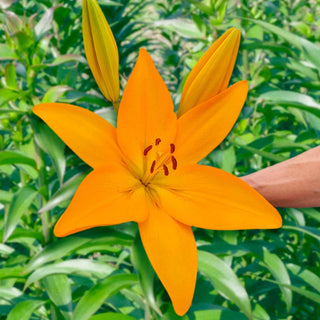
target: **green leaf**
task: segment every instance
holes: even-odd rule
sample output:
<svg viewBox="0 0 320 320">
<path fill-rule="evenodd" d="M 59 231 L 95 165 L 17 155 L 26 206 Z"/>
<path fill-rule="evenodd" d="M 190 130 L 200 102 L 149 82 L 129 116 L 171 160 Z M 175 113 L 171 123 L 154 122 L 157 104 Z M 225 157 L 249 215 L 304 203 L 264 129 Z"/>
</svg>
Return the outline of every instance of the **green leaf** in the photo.
<svg viewBox="0 0 320 320">
<path fill-rule="evenodd" d="M 42 103 L 52 102 L 56 102 L 62 95 L 68 91 L 72 90 L 72 88 L 66 85 L 58 85 L 52 87 L 47 91 L 42 100 Z"/>
<path fill-rule="evenodd" d="M 198 253 L 199 264 L 199 268 L 200 272 L 206 275 L 212 282 L 216 290 L 225 297 L 237 305 L 244 314 L 250 319 L 252 319 L 252 312 L 249 298 L 247 293 L 240 280 L 229 266 L 223 261 L 211 253 L 200 251 Z"/>
<path fill-rule="evenodd" d="M 320 222 L 320 215 L 319 210 L 318 210 L 314 208 L 300 208 L 299 210 L 305 214 L 311 217 L 317 221 Z"/>
<path fill-rule="evenodd" d="M 14 252 L 14 249 L 7 245 L 0 243 L 0 255 L 9 255 Z"/>
<path fill-rule="evenodd" d="M 17 91 L 7 88 L 1 88 L 0 91 L 0 106 L 1 106 L 9 102 L 10 101 L 14 102 L 17 99 L 22 95 L 17 92 Z M 4 112 L 7 113 L 8 113 L 8 111 Z M 0 60 L 1 62 L 1 58 Z M 14 113 L 14 110 L 13 111 Z"/>
<path fill-rule="evenodd" d="M 38 212 L 41 213 L 48 211 L 54 208 L 63 202 L 72 198 L 76 191 L 78 187 L 87 174 L 88 173 L 79 173 L 74 176 L 65 182 L 60 188 L 48 201 Z M 1 199 L 1 193 L 0 195 L 0 201 Z"/>
<path fill-rule="evenodd" d="M 275 91 L 270 91 L 260 95 L 259 99 L 261 99 L 269 103 L 277 104 L 292 107 L 298 108 L 302 110 L 307 111 L 314 114 L 320 118 L 320 104 L 315 101 L 312 97 L 307 95 L 291 91 L 281 90 L 277 90 Z"/>
<path fill-rule="evenodd" d="M 130 274 L 118 274 L 109 277 L 102 282 L 96 285 L 91 289 L 87 291 L 78 303 L 74 311 L 73 318 L 79 320 L 88 320 L 100 307 L 104 302 L 104 301 L 124 288 L 137 284 L 137 276 Z"/>
<path fill-rule="evenodd" d="M 16 151 L 1 151 L 0 154 L 0 165 L 6 165 L 11 164 L 9 165 L 25 164 L 33 167 L 36 168 L 36 164 L 35 160 L 23 154 Z"/>
<path fill-rule="evenodd" d="M 51 63 L 47 65 L 51 66 L 55 66 L 69 62 L 75 62 L 86 63 L 86 61 L 81 55 L 71 54 L 64 54 L 66 55 L 61 55 L 54 59 L 55 60 Z"/>
<path fill-rule="evenodd" d="M 58 275 L 51 275 L 43 279 L 44 287 L 50 299 L 59 309 L 65 320 L 72 320 L 72 301 L 71 288 L 69 280 L 67 276 L 62 274 Z"/>
<path fill-rule="evenodd" d="M 235 151 L 233 146 L 230 147 L 222 150 L 217 148 L 209 155 L 210 160 L 216 165 L 223 170 L 231 173 L 235 170 L 236 160 Z"/>
<path fill-rule="evenodd" d="M 92 276 L 98 278 L 103 278 L 107 277 L 110 273 L 114 271 L 114 268 L 107 264 L 99 261 L 86 259 L 72 259 L 60 262 L 41 267 L 32 273 L 27 280 L 25 284 L 25 288 L 29 286 L 32 283 L 40 280 L 47 276 L 54 274 L 78 274 L 86 276 Z"/>
<path fill-rule="evenodd" d="M 117 123 L 117 116 L 113 107 L 108 107 L 110 108 L 101 108 L 94 112 L 109 122 L 112 126 L 116 127 Z"/>
<path fill-rule="evenodd" d="M 16 69 L 14 64 L 12 63 L 10 63 L 6 65 L 5 70 L 5 80 L 8 87 L 12 89 L 17 89 L 16 73 Z"/>
<path fill-rule="evenodd" d="M 8 240 L 8 242 L 15 242 L 22 243 L 26 240 L 29 241 L 36 240 L 40 242 L 41 243 L 45 242 L 44 241 L 43 235 L 41 231 L 34 231 L 31 229 L 28 230 L 20 228 L 16 228 Z M 0 270 L 1 272 L 1 268 Z"/>
<path fill-rule="evenodd" d="M 19 222 L 21 217 L 29 207 L 33 201 L 37 194 L 37 191 L 30 187 L 24 187 L 19 190 L 13 197 L 13 199 L 8 211 L 7 218 L 5 222 L 3 240 L 5 242 L 13 232 L 16 226 Z"/>
<path fill-rule="evenodd" d="M 189 2 L 193 4 L 198 8 L 204 13 L 209 16 L 210 16 L 214 15 L 214 11 L 212 7 L 210 5 L 206 5 L 203 1 L 193 0 L 186 0 Z"/>
<path fill-rule="evenodd" d="M 65 256 L 90 240 L 90 238 L 81 237 L 75 236 L 70 236 L 68 237 L 59 239 L 52 243 L 47 246 L 31 259 L 25 268 L 24 273 L 28 273 L 51 261 L 57 260 Z"/>
<path fill-rule="evenodd" d="M 36 25 L 34 29 L 36 35 L 38 39 L 40 38 L 48 31 L 52 28 L 52 23 L 54 10 L 57 8 L 56 6 L 48 9 L 47 9 L 43 15 L 40 20 Z"/>
<path fill-rule="evenodd" d="M 236 138 L 236 141 L 233 142 L 234 145 L 238 147 L 240 147 L 254 154 L 257 154 L 265 158 L 266 159 L 271 160 L 277 162 L 281 162 L 287 159 L 282 156 L 280 156 L 266 151 L 255 148 L 254 148 L 243 143 L 240 138 Z"/>
<path fill-rule="evenodd" d="M 177 18 L 178 19 L 173 19 L 159 20 L 154 23 L 154 25 L 157 29 L 159 27 L 170 31 L 178 33 L 180 36 L 188 38 L 202 38 L 203 36 L 201 32 L 199 30 L 196 25 L 192 20 Z"/>
<path fill-rule="evenodd" d="M 141 237 L 137 236 L 133 244 L 131 256 L 132 263 L 137 271 L 139 280 L 144 296 L 147 300 L 149 305 L 159 314 L 161 315 L 161 312 L 156 302 L 154 292 L 154 287 L 155 273 L 153 267 L 152 267 L 146 254 L 140 238 Z"/>
<path fill-rule="evenodd" d="M 270 252 L 265 248 L 263 248 L 263 262 L 269 270 L 274 278 L 279 282 L 282 283 L 289 285 L 291 284 L 291 281 L 289 275 L 285 266 L 281 260 L 277 255 Z M 280 288 L 283 294 L 287 309 L 288 314 L 289 313 L 292 306 L 292 294 L 291 290 L 286 287 L 282 286 Z"/>
<path fill-rule="evenodd" d="M 198 310 L 191 313 L 192 317 L 192 319 L 197 320 L 247 320 L 248 318 L 243 314 L 239 312 L 235 312 L 230 310 L 222 309 L 216 309 L 214 310 Z"/>
<path fill-rule="evenodd" d="M 80 234 L 86 237 L 89 237 L 91 240 L 84 244 L 80 247 L 75 250 L 76 254 L 85 255 L 89 253 L 94 252 L 101 251 L 99 252 L 108 251 L 117 251 L 121 250 L 118 246 L 128 246 L 132 245 L 133 239 L 130 235 L 120 232 L 113 230 L 110 228 L 97 228 L 85 231 Z M 118 263 L 120 260 L 117 260 Z"/>
<path fill-rule="evenodd" d="M 95 315 L 89 318 L 89 320 L 136 320 L 136 318 L 134 318 L 128 315 L 116 313 L 110 312 L 106 312 L 108 313 L 103 313 Z"/>
<path fill-rule="evenodd" d="M 13 197 L 13 193 L 12 193 L 8 191 L 0 190 L 0 203 L 10 203 L 12 201 Z M 1 157 L 1 153 L 0 155 Z"/>
<path fill-rule="evenodd" d="M 23 267 L 19 266 L 16 266 L 12 267 L 7 267 L 3 268 L 3 266 L 0 270 L 0 279 L 20 278 L 24 278 L 23 277 L 22 273 Z"/>
<path fill-rule="evenodd" d="M 14 287 L 8 287 L 1 286 L 0 289 L 0 296 L 1 298 L 10 299 L 18 298 L 18 297 L 22 296 L 23 292 L 18 289 Z"/>
<path fill-rule="evenodd" d="M 64 155 L 65 145 L 61 139 L 42 121 L 36 118 L 32 118 L 35 137 L 36 140 L 41 149 L 48 153 L 53 162 L 54 165 L 57 171 L 60 183 L 62 184 L 64 174 L 66 165 L 66 161 Z"/>
<path fill-rule="evenodd" d="M 307 59 L 319 69 L 320 69 L 320 62 L 319 58 L 320 54 L 320 47 L 313 43 L 288 31 L 283 28 L 280 28 L 274 25 L 263 21 L 254 20 L 252 19 L 248 19 L 250 20 L 257 24 L 262 26 L 264 29 L 268 30 L 273 33 L 276 34 L 295 46 L 304 51 L 305 54 Z"/>
<path fill-rule="evenodd" d="M 291 285 L 283 284 L 279 283 L 279 285 L 283 286 L 293 291 L 298 293 L 298 294 L 302 295 L 307 298 L 317 303 L 318 304 L 320 304 L 320 295 L 308 290 Z"/>
<path fill-rule="evenodd" d="M 320 241 L 320 231 L 318 228 L 312 227 L 293 226 L 292 226 L 286 225 L 287 226 L 282 226 L 282 229 L 292 230 L 301 232 L 309 235 L 315 238 Z"/>
<path fill-rule="evenodd" d="M 271 320 L 270 316 L 268 314 L 264 308 L 259 304 L 256 303 L 254 307 L 253 314 L 253 319 L 260 320 Z"/>
<path fill-rule="evenodd" d="M 35 43 L 35 39 L 30 35 L 30 31 L 28 29 L 24 29 L 24 30 L 19 31 L 14 34 L 13 37 L 17 45 L 21 51 L 26 51 Z"/>
<path fill-rule="evenodd" d="M 17 59 L 17 57 L 15 53 L 5 44 L 0 44 L 0 61 L 5 60 L 13 60 Z"/>
<path fill-rule="evenodd" d="M 298 287 L 291 285 L 286 284 L 275 281 L 269 280 L 270 279 L 265 279 L 265 281 L 267 281 L 289 289 L 292 291 L 296 292 L 301 295 L 319 304 L 320 304 L 320 295 L 311 291 Z"/>
<path fill-rule="evenodd" d="M 4 11 L 6 19 L 6 25 L 10 31 L 10 32 L 14 33 L 24 28 L 24 23 L 19 16 L 12 11 Z M 1 2 L 3 2 L 2 0 Z"/>
<path fill-rule="evenodd" d="M 290 263 L 291 264 L 287 264 L 287 267 L 293 274 L 301 279 L 312 287 L 320 293 L 320 277 L 318 276 L 314 273 L 300 266 Z"/>
<path fill-rule="evenodd" d="M 293 219 L 295 224 L 299 226 L 305 226 L 305 219 L 303 213 L 302 214 L 301 210 L 293 208 L 287 208 L 287 214 Z"/>
<path fill-rule="evenodd" d="M 26 301 L 22 301 L 15 305 L 14 307 L 9 314 L 7 318 L 7 320 L 29 320 L 33 312 L 46 302 L 45 300 L 28 300 Z"/>
<path fill-rule="evenodd" d="M 289 62 L 287 63 L 287 67 L 291 69 L 296 72 L 299 76 L 310 78 L 310 80 L 314 81 L 316 82 L 319 78 L 318 74 L 317 74 L 316 70 L 310 68 L 310 65 L 306 65 L 306 63 L 303 63 L 295 59 L 291 58 L 289 58 Z"/>
</svg>

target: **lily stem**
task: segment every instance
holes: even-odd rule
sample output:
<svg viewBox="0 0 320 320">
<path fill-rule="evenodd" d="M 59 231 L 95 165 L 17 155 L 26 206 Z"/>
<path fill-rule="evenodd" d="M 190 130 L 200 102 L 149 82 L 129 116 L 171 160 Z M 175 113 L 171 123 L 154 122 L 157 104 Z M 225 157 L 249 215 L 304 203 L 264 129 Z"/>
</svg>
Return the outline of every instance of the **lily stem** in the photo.
<svg viewBox="0 0 320 320">
<path fill-rule="evenodd" d="M 43 153 L 35 140 L 34 142 L 36 154 L 36 161 L 39 174 L 39 181 L 40 203 L 40 207 L 42 207 L 46 201 L 48 192 L 46 183 L 45 179 L 46 175 L 44 163 L 43 158 Z M 50 230 L 50 213 L 47 211 L 42 213 L 41 214 L 42 232 L 43 234 L 45 243 L 49 242 L 51 237 Z"/>
<path fill-rule="evenodd" d="M 246 80 L 248 79 L 249 68 L 248 57 L 248 52 L 245 48 L 242 52 L 243 58 L 243 67 L 244 65 L 243 74 L 243 79 Z"/>
<path fill-rule="evenodd" d="M 147 301 L 145 304 L 145 315 L 144 319 L 147 320 L 151 320 L 151 316 L 149 307 Z"/>
</svg>

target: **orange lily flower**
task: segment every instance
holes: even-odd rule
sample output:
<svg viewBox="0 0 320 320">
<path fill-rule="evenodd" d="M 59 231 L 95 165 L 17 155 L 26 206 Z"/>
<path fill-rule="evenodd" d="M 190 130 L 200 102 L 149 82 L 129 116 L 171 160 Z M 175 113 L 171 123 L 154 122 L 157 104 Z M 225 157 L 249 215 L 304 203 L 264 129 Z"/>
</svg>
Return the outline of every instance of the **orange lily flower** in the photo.
<svg viewBox="0 0 320 320">
<path fill-rule="evenodd" d="M 80 107 L 59 103 L 44 103 L 34 107 L 33 112 L 45 121 L 75 153 L 94 169 L 82 182 L 70 204 L 55 226 L 54 232 L 56 236 L 61 237 L 90 228 L 133 221 L 137 222 L 143 245 L 152 265 L 171 298 L 175 310 L 178 315 L 185 315 L 191 304 L 195 286 L 197 270 L 197 249 L 191 226 L 208 229 L 223 230 L 269 228 L 279 228 L 282 223 L 279 213 L 257 192 L 244 182 L 233 175 L 216 168 L 196 164 L 224 139 L 234 124 L 245 101 L 248 89 L 247 81 L 241 81 L 190 110 L 177 119 L 169 92 L 146 50 L 141 48 L 137 62 L 130 76 L 121 101 L 118 116 L 117 128 L 112 127 L 109 123 L 94 113 Z"/>
</svg>

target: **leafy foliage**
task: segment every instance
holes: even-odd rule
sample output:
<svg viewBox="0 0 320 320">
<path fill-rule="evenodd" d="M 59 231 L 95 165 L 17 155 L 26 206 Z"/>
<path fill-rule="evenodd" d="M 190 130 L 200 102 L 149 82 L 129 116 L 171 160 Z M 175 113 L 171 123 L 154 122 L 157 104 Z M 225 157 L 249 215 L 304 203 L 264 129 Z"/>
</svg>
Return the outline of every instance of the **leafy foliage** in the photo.
<svg viewBox="0 0 320 320">
<path fill-rule="evenodd" d="M 40 102 L 71 102 L 93 110 L 114 123 L 115 116 L 95 84 L 85 59 L 81 30 L 81 8 L 78 1 L 2 1 L 0 15 L 0 78 L 0 239 L 0 319 L 96 319 L 178 319 L 144 252 L 134 223 L 88 230 L 62 239 L 56 239 L 52 233 L 53 225 L 66 207 L 77 187 L 90 169 L 68 149 L 58 137 L 32 114 L 31 107 Z M 238 175 L 248 173 L 287 159 L 318 144 L 320 140 L 320 82 L 319 71 L 320 9 L 316 1 L 291 0 L 253 1 L 235 1 L 157 0 L 152 2 L 132 0 L 117 1 L 101 0 L 100 3 L 113 30 L 119 47 L 121 84 L 124 88 L 140 47 L 147 47 L 172 93 L 173 99 L 177 104 L 186 75 L 204 51 L 218 35 L 232 25 L 242 30 L 242 42 L 232 80 L 248 79 L 250 87 L 248 99 L 239 120 L 226 140 L 203 161 Z M 320 298 L 319 255 L 320 249 L 319 210 L 311 208 L 281 210 L 285 225 L 281 230 L 264 231 L 216 232 L 208 230 L 194 230 L 199 249 L 199 271 L 196 291 L 192 307 L 183 319 L 253 319 L 257 320 L 280 319 L 318 319 L 320 315 Z"/>
</svg>

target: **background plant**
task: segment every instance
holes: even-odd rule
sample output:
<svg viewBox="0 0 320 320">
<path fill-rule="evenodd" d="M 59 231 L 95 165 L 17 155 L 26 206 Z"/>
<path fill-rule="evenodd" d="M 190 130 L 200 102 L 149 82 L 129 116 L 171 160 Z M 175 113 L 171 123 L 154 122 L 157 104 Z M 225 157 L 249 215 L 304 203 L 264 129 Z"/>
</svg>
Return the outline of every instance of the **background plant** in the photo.
<svg viewBox="0 0 320 320">
<path fill-rule="evenodd" d="M 137 226 L 132 223 L 90 230 L 62 239 L 56 239 L 52 233 L 53 225 L 65 208 L 80 182 L 90 169 L 59 140 L 52 131 L 32 114 L 31 107 L 40 102 L 68 102 L 92 109 L 115 125 L 115 114 L 97 88 L 84 57 L 81 29 L 81 7 L 78 1 L 2 1 L 0 15 L 0 78 L 0 228 L 0 319 L 37 319 L 178 319 L 163 288 L 154 273 L 137 237 Z M 206 48 L 227 28 L 235 26 L 242 30 L 242 42 L 232 80 L 249 79 L 250 91 L 246 104 L 236 125 L 226 140 L 203 161 L 238 175 L 254 171 L 289 158 L 319 144 L 320 130 L 320 75 L 319 71 L 320 5 L 319 1 L 234 1 L 157 0 L 152 2 L 135 0 L 113 1 L 101 0 L 100 3 L 113 30 L 119 47 L 121 84 L 123 89 L 141 46 L 147 47 L 171 91 L 174 101 L 178 102 L 185 77 Z M 199 251 L 199 269 L 197 286 L 192 308 L 183 319 L 320 319 L 319 209 L 281 209 L 285 225 L 281 230 L 226 232 L 194 229 Z"/>
</svg>

